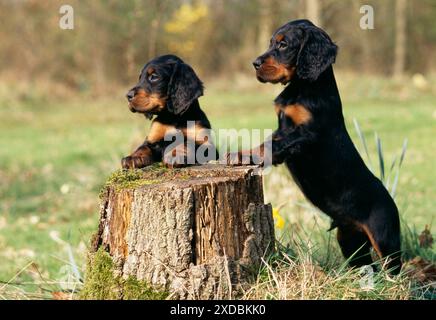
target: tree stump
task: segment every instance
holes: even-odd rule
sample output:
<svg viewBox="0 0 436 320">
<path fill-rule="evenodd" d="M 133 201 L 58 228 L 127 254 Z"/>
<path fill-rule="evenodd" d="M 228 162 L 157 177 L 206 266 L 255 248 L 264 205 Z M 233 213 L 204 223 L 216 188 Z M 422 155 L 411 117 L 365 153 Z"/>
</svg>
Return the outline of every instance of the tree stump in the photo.
<svg viewBox="0 0 436 320">
<path fill-rule="evenodd" d="M 271 205 L 264 204 L 262 180 L 262 176 L 255 173 L 260 169 L 254 166 L 234 167 L 210 164 L 179 169 L 167 169 L 159 165 L 140 170 L 118 171 L 108 181 L 102 191 L 99 229 L 93 241 L 92 249 L 95 253 L 101 247 L 112 257 L 115 276 L 125 279 L 129 277 L 148 283 L 154 288 L 167 291 L 171 299 L 215 299 L 235 297 L 252 272 L 256 272 L 262 257 L 270 253 L 274 247 L 274 228 Z"/>
</svg>

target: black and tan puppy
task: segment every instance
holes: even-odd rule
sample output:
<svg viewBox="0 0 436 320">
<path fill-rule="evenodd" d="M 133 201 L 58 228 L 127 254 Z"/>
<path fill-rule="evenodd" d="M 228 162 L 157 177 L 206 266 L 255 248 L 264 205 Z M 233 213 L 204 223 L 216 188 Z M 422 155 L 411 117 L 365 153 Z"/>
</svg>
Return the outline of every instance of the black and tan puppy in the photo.
<svg viewBox="0 0 436 320">
<path fill-rule="evenodd" d="M 149 119 L 155 117 L 152 123 L 150 131 L 144 143 L 137 148 L 131 155 L 122 159 L 122 168 L 141 168 L 162 161 L 169 167 L 189 165 L 202 162 L 196 156 L 198 148 L 202 148 L 202 154 L 207 158 L 212 155 L 216 157 L 216 149 L 209 139 L 208 131 L 211 127 L 208 119 L 200 107 L 198 98 L 203 95 L 203 84 L 190 66 L 186 64 L 178 57 L 173 55 L 163 55 L 152 60 L 145 65 L 141 72 L 138 84 L 127 93 L 130 111 L 142 113 Z M 178 142 L 174 140 L 176 136 L 183 138 Z M 165 136 L 173 137 L 174 139 L 165 139 Z"/>
<path fill-rule="evenodd" d="M 337 53 L 337 47 L 326 33 L 307 20 L 298 20 L 286 24 L 278 29 L 273 35 L 268 50 L 253 62 L 257 77 L 260 82 L 280 83 L 288 85 L 275 100 L 275 108 L 278 118 L 278 128 L 273 134 L 270 148 L 265 144 L 253 150 L 231 155 L 232 160 L 240 163 L 242 155 L 251 153 L 252 158 L 272 155 L 271 163 L 276 164 L 285 163 L 301 190 L 312 203 L 333 219 L 332 228 L 338 227 L 337 238 L 345 258 L 355 255 L 350 261 L 353 266 L 371 265 L 370 247 L 372 246 L 380 257 L 389 257 L 389 266 L 393 272 L 399 272 L 401 267 L 400 254 L 400 225 L 397 207 L 380 180 L 376 178 L 366 166 L 352 142 L 345 126 L 341 102 L 332 67 Z"/>
</svg>

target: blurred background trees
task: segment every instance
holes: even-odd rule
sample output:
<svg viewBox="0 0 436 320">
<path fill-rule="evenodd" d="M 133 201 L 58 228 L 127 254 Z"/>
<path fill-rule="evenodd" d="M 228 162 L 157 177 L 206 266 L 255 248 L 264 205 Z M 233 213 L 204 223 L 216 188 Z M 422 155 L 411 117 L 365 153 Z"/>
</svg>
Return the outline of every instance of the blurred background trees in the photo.
<svg viewBox="0 0 436 320">
<path fill-rule="evenodd" d="M 132 0 L 128 1 L 100 0 L 87 1 L 71 0 L 67 2 L 74 8 L 75 30 L 61 30 L 58 24 L 60 16 L 59 11 L 62 1 L 13 0 L 0 0 L 0 79 L 8 81 L 54 82 L 76 90 L 104 89 L 108 85 L 132 83 L 136 78 L 141 66 L 156 54 L 176 53 L 195 67 L 201 77 L 207 78 L 252 72 L 251 60 L 267 48 L 271 31 L 290 20 L 307 17 L 326 29 L 340 48 L 337 68 L 363 73 L 372 73 L 386 76 L 434 72 L 436 57 L 436 0 L 355 0 L 351 1 L 335 0 L 179 0 Z M 375 30 L 362 30 L 359 26 L 360 14 L 359 9 L 364 3 L 373 6 L 375 14 Z"/>
</svg>

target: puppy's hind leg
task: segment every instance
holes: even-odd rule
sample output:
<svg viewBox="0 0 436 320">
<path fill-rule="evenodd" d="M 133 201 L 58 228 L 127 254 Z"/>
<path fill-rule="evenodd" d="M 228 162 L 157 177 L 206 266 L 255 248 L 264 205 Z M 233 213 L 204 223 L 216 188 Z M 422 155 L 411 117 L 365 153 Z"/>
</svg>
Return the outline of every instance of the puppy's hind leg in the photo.
<svg viewBox="0 0 436 320">
<path fill-rule="evenodd" d="M 341 250 L 345 258 L 348 259 L 352 257 L 349 263 L 351 267 L 359 267 L 372 264 L 372 260 L 371 256 L 370 251 L 371 244 L 366 234 L 358 229 L 356 226 L 349 224 L 342 224 L 338 226 L 337 235 L 337 239 L 341 248 Z"/>
<path fill-rule="evenodd" d="M 401 241 L 399 217 L 396 208 L 380 208 L 373 211 L 367 221 L 361 225 L 362 228 L 370 240 L 373 247 L 380 258 L 388 258 L 387 266 L 391 273 L 396 274 L 400 272 L 402 264 L 401 261 Z"/>
</svg>

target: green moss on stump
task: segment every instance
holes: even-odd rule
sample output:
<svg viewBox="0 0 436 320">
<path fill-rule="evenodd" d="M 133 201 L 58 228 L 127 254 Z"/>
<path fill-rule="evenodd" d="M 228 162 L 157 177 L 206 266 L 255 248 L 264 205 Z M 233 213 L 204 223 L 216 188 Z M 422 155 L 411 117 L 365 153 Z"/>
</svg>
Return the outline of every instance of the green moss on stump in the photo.
<svg viewBox="0 0 436 320">
<path fill-rule="evenodd" d="M 113 187 L 117 191 L 128 189 L 133 189 L 141 186 L 148 185 L 171 180 L 176 178 L 179 179 L 188 179 L 189 175 L 179 169 L 168 169 L 161 163 L 157 163 L 142 169 L 121 169 L 117 170 L 110 175 L 100 192 L 100 199 L 103 199 L 108 187 Z"/>
<path fill-rule="evenodd" d="M 109 177 L 101 190 L 99 195 L 100 199 L 104 199 L 109 187 L 113 188 L 117 191 L 128 189 L 133 189 L 141 186 L 159 183 L 172 180 L 186 180 L 193 177 L 191 172 L 178 168 L 169 169 L 161 163 L 157 163 L 142 169 L 120 169 L 113 172 Z"/>
<path fill-rule="evenodd" d="M 81 291 L 79 296 L 81 299 L 104 300 L 112 300 L 120 298 L 119 281 L 113 274 L 114 267 L 112 259 L 108 253 L 101 248 L 99 248 L 97 252 L 91 255 L 88 262 L 86 273 L 86 278 L 83 289 Z"/>
<path fill-rule="evenodd" d="M 157 291 L 150 287 L 150 285 L 143 281 L 139 281 L 133 277 L 129 277 L 123 281 L 123 300 L 164 300 L 168 296 L 168 292 L 162 291 Z"/>
<path fill-rule="evenodd" d="M 86 278 L 83 288 L 80 292 L 79 299 L 92 300 L 164 300 L 169 294 L 163 291 L 158 291 L 150 287 L 150 285 L 143 281 L 139 281 L 132 277 L 125 279 L 118 276 L 114 276 L 114 265 L 111 257 L 104 249 L 100 247 L 97 252 L 91 255 L 87 265 Z"/>
<path fill-rule="evenodd" d="M 143 169 L 120 169 L 112 173 L 107 180 L 104 187 L 113 186 L 118 190 L 129 189 L 137 187 L 143 185 L 155 183 L 162 179 L 159 177 L 165 172 L 166 168 L 158 165 L 154 165 Z"/>
<path fill-rule="evenodd" d="M 152 165 L 141 169 L 121 169 L 117 170 L 110 175 L 100 192 L 100 199 L 103 200 L 107 195 L 108 188 L 113 188 L 118 191 L 137 188 L 141 186 L 179 180 L 187 180 L 193 178 L 201 178 L 214 177 L 229 176 L 229 173 L 225 166 L 216 165 L 215 169 L 213 165 L 208 166 L 206 170 L 199 171 L 195 170 L 190 170 L 194 167 L 178 168 L 173 168 L 169 169 L 161 163 L 156 163 Z"/>
</svg>

